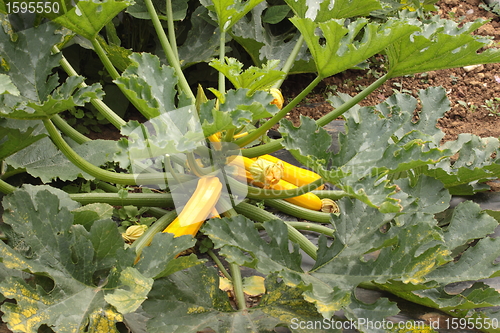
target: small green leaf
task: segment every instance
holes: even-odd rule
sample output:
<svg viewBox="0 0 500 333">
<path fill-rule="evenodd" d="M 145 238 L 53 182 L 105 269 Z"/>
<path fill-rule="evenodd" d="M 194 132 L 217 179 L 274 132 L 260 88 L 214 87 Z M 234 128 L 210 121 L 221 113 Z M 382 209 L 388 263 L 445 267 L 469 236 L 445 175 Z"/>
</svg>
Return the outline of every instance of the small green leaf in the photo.
<svg viewBox="0 0 500 333">
<path fill-rule="evenodd" d="M 273 84 L 284 77 L 286 73 L 273 69 L 278 66 L 279 61 L 270 61 L 261 68 L 252 66 L 245 70 L 242 70 L 243 64 L 236 59 L 226 57 L 224 63 L 216 59 L 211 61 L 209 65 L 221 72 L 229 79 L 236 89 L 243 88 L 249 89 L 248 95 L 251 95 L 258 90 L 263 90 L 271 88 Z"/>
<path fill-rule="evenodd" d="M 282 21 L 287 17 L 290 12 L 290 7 L 286 5 L 277 5 L 269 7 L 268 7 L 264 14 L 261 20 L 265 23 L 272 24 L 276 24 Z"/>
<path fill-rule="evenodd" d="M 202 263 L 202 261 L 197 260 L 196 256 L 182 257 L 175 259 L 179 253 L 188 249 L 194 246 L 196 242 L 194 238 L 188 235 L 174 238 L 173 234 L 167 233 L 158 233 L 153 239 L 151 245 L 143 249 L 141 254 L 141 258 L 135 267 L 143 276 L 154 279 L 171 274 L 177 271 Z"/>
<path fill-rule="evenodd" d="M 128 267 L 121 272 L 120 278 L 121 286 L 127 287 L 127 289 L 123 289 L 119 288 L 114 290 L 113 293 L 105 295 L 105 300 L 112 305 L 122 314 L 134 312 L 147 298 L 147 296 L 153 285 L 153 279 L 143 276 L 136 268 Z"/>
<path fill-rule="evenodd" d="M 132 1 L 128 0 L 119 1 L 113 0 L 104 0 L 100 1 L 80 0 L 73 8 L 63 15 L 60 16 L 53 19 L 53 21 L 90 40 L 94 39 L 104 26 L 114 18 L 119 13 L 133 3 Z"/>
<path fill-rule="evenodd" d="M 8 93 L 14 96 L 19 96 L 20 93 L 16 86 L 13 84 L 9 76 L 4 74 L 0 74 L 0 94 Z"/>
<path fill-rule="evenodd" d="M 264 0 L 250 0 L 246 1 L 236 0 L 203 0 L 201 2 L 203 6 L 210 10 L 215 12 L 217 16 L 213 19 L 218 22 L 219 28 L 221 32 L 226 32 L 238 21 L 243 17 L 254 7 L 258 4 Z"/>
<path fill-rule="evenodd" d="M 101 203 L 92 203 L 94 204 L 89 204 L 78 208 L 72 211 L 73 215 L 75 216 L 75 220 L 80 224 L 84 226 L 88 231 L 95 221 L 107 219 L 111 219 L 113 212 L 113 207 L 107 204 Z"/>
<path fill-rule="evenodd" d="M 141 112 L 149 119 L 156 117 L 168 111 L 176 109 L 174 101 L 176 93 L 175 87 L 177 83 L 174 69 L 165 65 L 161 65 L 158 57 L 154 55 L 146 53 L 134 53 L 130 56 L 131 64 L 122 74 L 119 78 L 113 81 L 119 86 L 127 91 L 135 98 L 135 104 L 139 107 Z"/>
</svg>

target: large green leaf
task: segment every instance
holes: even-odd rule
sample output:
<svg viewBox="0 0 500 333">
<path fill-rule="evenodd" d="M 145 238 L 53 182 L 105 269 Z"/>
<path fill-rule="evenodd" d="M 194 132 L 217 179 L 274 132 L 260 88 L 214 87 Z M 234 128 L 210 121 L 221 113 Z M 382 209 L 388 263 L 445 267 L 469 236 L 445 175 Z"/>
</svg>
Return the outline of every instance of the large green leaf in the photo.
<svg viewBox="0 0 500 333">
<path fill-rule="evenodd" d="M 338 0 L 333 2 L 324 0 L 318 1 L 308 0 L 304 1 L 286 0 L 285 1 L 299 18 L 308 18 L 316 22 L 323 22 L 332 19 L 348 18 L 360 16 L 368 16 L 373 11 L 382 8 L 380 2 L 375 0 Z"/>
<path fill-rule="evenodd" d="M 0 95 L 0 114 L 6 117 L 21 119 L 42 119 L 76 106 L 82 106 L 93 98 L 101 98 L 103 94 L 100 84 L 95 84 L 82 88 L 78 88 L 83 81 L 82 77 L 77 76 L 68 78 L 60 87 L 58 75 L 52 72 L 53 68 L 58 66 L 61 58 L 60 54 L 51 55 L 52 47 L 61 41 L 61 35 L 55 33 L 57 26 L 49 22 L 34 28 L 26 29 L 17 33 L 17 39 L 12 40 L 10 35 L 0 28 L 0 57 L 4 65 L 0 69 L 0 73 L 9 74 L 9 86 L 14 85 L 16 89 L 12 91 L 8 90 Z M 31 70 L 27 70 L 26 65 L 30 64 Z M 38 43 L 32 43 L 34 39 Z"/>
<path fill-rule="evenodd" d="M 312 306 L 306 302 L 298 300 L 300 292 L 281 283 L 276 283 L 276 276 L 269 276 L 266 280 L 266 292 L 263 296 L 258 306 L 242 311 L 236 311 L 231 307 L 227 293 L 218 288 L 219 278 L 215 270 L 202 265 L 172 275 L 165 279 L 160 279 L 156 281 L 151 292 L 143 305 L 144 310 L 153 318 L 148 321 L 148 332 L 154 333 L 177 332 L 198 332 L 208 327 L 217 332 L 269 332 L 274 332 L 274 328 L 279 324 L 289 326 L 293 332 L 305 332 L 305 329 L 294 328 L 293 324 L 313 320 L 321 320 Z M 325 332 L 328 330 L 317 330 L 314 332 Z M 341 332 L 335 330 L 327 332 Z"/>
<path fill-rule="evenodd" d="M 26 131 L 22 132 L 16 129 L 9 128 L 5 128 L 0 126 L 0 160 L 3 160 L 7 157 L 25 148 L 35 142 L 46 136 L 44 134 L 32 135 L 34 128 L 30 128 Z"/>
<path fill-rule="evenodd" d="M 121 76 L 114 81 L 120 88 L 126 90 L 135 100 L 135 104 L 146 117 L 151 118 L 156 117 L 168 111 L 176 109 L 175 100 L 177 79 L 174 69 L 165 65 L 161 65 L 158 57 L 154 55 L 146 53 L 133 53 L 130 57 L 132 64 L 123 72 Z"/>
<path fill-rule="evenodd" d="M 364 282 L 384 283 L 390 280 L 398 280 L 407 283 L 421 281 L 443 257 L 447 252 L 440 241 L 441 236 L 436 228 L 426 222 L 406 228 L 391 227 L 392 232 L 385 234 L 380 231 L 380 227 L 389 221 L 391 216 L 382 213 L 359 202 L 344 198 L 339 201 L 341 214 L 337 217 L 332 216 L 334 223 L 340 227 L 336 230 L 334 243 L 328 248 L 324 238 L 320 238 L 318 257 L 319 264 L 311 272 L 304 272 L 300 267 L 300 257 L 294 245 L 294 251 L 290 253 L 287 242 L 287 226 L 279 221 L 264 222 L 264 227 L 271 240 L 270 244 L 262 239 L 252 222 L 241 216 L 208 223 L 203 227 L 203 232 L 209 236 L 220 251 L 229 261 L 256 269 L 264 274 L 275 273 L 283 279 L 284 283 L 302 291 L 303 299 L 316 305 L 317 310 L 326 318 L 330 318 L 334 313 L 350 304 L 355 287 Z M 377 260 L 364 261 L 361 256 L 382 248 Z M 355 232 L 348 224 L 354 222 L 357 227 Z M 367 240 L 368 244 L 361 244 Z"/>
<path fill-rule="evenodd" d="M 68 160 L 64 155 L 52 142 L 49 138 L 44 138 L 31 145 L 13 155 L 9 156 L 5 161 L 10 165 L 16 168 L 25 168 L 28 173 L 35 177 L 39 177 L 42 181 L 46 183 L 58 178 L 62 180 L 73 180 L 80 176 L 86 179 L 94 179 L 94 177 L 84 172 L 79 168 Z M 113 154 L 118 150 L 116 142 L 111 140 L 93 140 L 80 145 L 75 145 L 73 148 L 78 154 L 94 165 L 100 166 L 112 160 Z"/>
<path fill-rule="evenodd" d="M 295 17 L 290 20 L 301 32 L 315 61 L 318 74 L 322 77 L 327 77 L 338 73 L 355 66 L 365 60 L 381 51 L 396 41 L 407 37 L 418 29 L 405 20 L 388 19 L 384 24 L 380 24 L 361 18 L 354 21 L 349 24 L 343 20 L 332 19 L 328 21 L 317 23 L 308 18 L 301 18 Z"/>
<path fill-rule="evenodd" d="M 346 134 L 339 134 L 340 151 L 336 153 L 329 151 L 332 139 L 329 134 L 309 118 L 303 117 L 301 126 L 296 128 L 287 120 L 282 120 L 280 131 L 286 134 L 283 144 L 299 162 L 315 170 L 327 181 L 346 191 L 350 196 L 355 197 L 374 207 L 378 207 L 386 212 L 397 212 L 401 210 L 401 206 L 393 196 L 395 189 L 384 176 L 396 176 L 411 170 L 435 163 L 453 154 L 450 150 L 438 148 L 437 143 L 441 133 L 435 126 L 437 119 L 447 108 L 447 104 L 444 89 L 431 89 L 420 92 L 423 107 L 420 115 L 421 121 L 414 123 L 411 120 L 416 102 L 414 97 L 392 97 L 386 102 L 374 107 L 353 108 L 345 114 L 346 120 Z"/>
<path fill-rule="evenodd" d="M 37 101 L 31 100 L 22 96 L 4 95 L 0 96 L 0 100 L 3 100 L 4 104 L 0 109 L 0 114 L 6 117 L 17 119 L 44 119 L 56 114 L 67 110 L 76 106 L 83 106 L 92 99 L 98 98 L 102 98 L 104 94 L 99 83 L 94 85 L 78 88 L 83 82 L 83 77 L 77 76 L 67 77 L 65 82 L 49 94 L 46 99 L 42 101 Z"/>
<path fill-rule="evenodd" d="M 88 39 L 94 39 L 103 27 L 109 22 L 119 13 L 133 3 L 133 1 L 127 0 L 79 0 L 76 5 L 63 15 L 60 16 L 53 19 L 53 21 Z"/>
<path fill-rule="evenodd" d="M 17 38 L 13 39 L 10 34 L 6 33 L 5 29 L 0 29 L 0 55 L 2 62 L 2 66 L 0 66 L 0 73 L 8 74 L 12 83 L 20 93 L 21 96 L 33 101 L 44 102 L 51 91 L 57 87 L 58 83 L 58 78 L 57 74 L 52 74 L 52 69 L 58 66 L 61 58 L 61 54 L 51 54 L 51 50 L 53 46 L 61 41 L 62 36 L 55 33 L 57 25 L 49 22 L 41 25 L 35 28 L 27 29 L 17 33 Z M 31 66 L 31 70 L 26 69 L 27 64 Z M 20 95 L 17 93 L 11 93 L 15 96 Z M 1 23 L 8 24 L 5 20 Z M 32 42 L 37 40 L 37 44 Z M 0 95 L 1 99 L 5 95 Z"/>
<path fill-rule="evenodd" d="M 123 320 L 122 314 L 135 310 L 144 300 L 152 285 L 152 277 L 148 277 L 142 267 L 166 267 L 180 259 L 174 259 L 174 253 L 178 253 L 193 245 L 191 240 L 180 237 L 164 244 L 160 238 L 153 239 L 151 247 L 165 250 L 167 258 L 159 255 L 157 251 L 143 252 L 139 262 L 140 266 L 134 267 L 135 250 L 125 249 L 123 240 L 114 221 L 110 219 L 96 220 L 88 232 L 79 222 L 67 207 L 78 203 L 67 204 L 70 200 L 68 195 L 59 190 L 56 195 L 53 191 L 48 191 L 46 186 L 18 190 L 3 199 L 4 210 L 3 221 L 11 227 L 15 236 L 22 241 L 22 246 L 18 246 L 14 249 L 2 242 L 0 244 L 0 255 L 3 265 L 9 269 L 31 273 L 32 281 L 28 283 L 17 277 L 6 275 L 0 285 L 0 293 L 11 299 L 15 299 L 17 303 L 6 303 L 2 305 L 3 319 L 13 331 L 37 332 L 39 327 L 44 324 L 50 327 L 56 332 L 85 332 L 88 326 L 88 332 L 118 332 L 115 323 Z"/>
<path fill-rule="evenodd" d="M 186 39 L 182 45 L 178 47 L 179 58 L 182 66 L 188 66 L 200 62 L 207 62 L 214 58 L 218 53 L 220 33 L 216 26 L 212 25 L 203 18 L 207 11 L 205 7 L 199 6 L 194 12 L 191 17 L 191 28 L 187 33 Z"/>
<path fill-rule="evenodd" d="M 470 34 L 482 25 L 487 22 L 483 20 L 478 20 L 464 24 L 459 27 L 457 22 L 435 18 L 430 22 L 424 23 L 415 20 L 414 24 L 419 27 L 419 31 L 408 37 L 402 38 L 390 45 L 386 50 L 389 61 L 389 72 L 392 77 L 435 70 L 478 64 L 493 63 L 500 62 L 500 49 L 490 48 L 478 53 L 479 49 L 485 47 L 490 43 L 490 39 Z"/>
</svg>

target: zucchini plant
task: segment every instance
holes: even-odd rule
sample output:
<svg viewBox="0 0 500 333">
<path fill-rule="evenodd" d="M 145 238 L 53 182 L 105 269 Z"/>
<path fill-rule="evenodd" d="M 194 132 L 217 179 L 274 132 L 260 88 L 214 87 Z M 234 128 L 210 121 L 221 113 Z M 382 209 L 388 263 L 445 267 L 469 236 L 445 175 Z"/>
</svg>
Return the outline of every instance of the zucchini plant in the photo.
<svg viewBox="0 0 500 333">
<path fill-rule="evenodd" d="M 499 139 L 463 134 L 454 141 L 442 143 L 443 132 L 435 126 L 450 106 L 443 88 L 435 87 L 420 91 L 418 97 L 397 93 L 374 107 L 361 107 L 357 104 L 390 78 L 427 71 L 500 61 L 500 51 L 490 45 L 490 40 L 472 33 L 486 22 L 481 20 L 460 25 L 423 12 L 431 2 L 403 1 L 396 3 L 374 0 L 286 0 L 278 8 L 260 0 L 153 1 L 149 0 L 58 1 L 60 12 L 18 13 L 13 1 L 0 1 L 0 146 L 2 207 L 0 285 L 2 320 L 15 332 L 189 332 L 211 329 L 217 332 L 270 332 L 282 325 L 294 332 L 342 332 L 342 328 L 353 327 L 362 332 L 400 332 L 397 324 L 385 319 L 399 312 L 398 304 L 383 297 L 370 305 L 357 298 L 356 288 L 377 289 L 443 312 L 485 332 L 498 332 L 500 294 L 482 280 L 500 275 L 495 259 L 500 255 L 499 241 L 491 235 L 497 226 L 498 212 L 486 211 L 468 200 L 449 210 L 451 196 L 486 190 L 485 181 L 500 177 Z M 384 54 L 384 75 L 355 96 L 333 95 L 328 98 L 335 110 L 317 120 L 303 117 L 298 128 L 284 117 L 325 78 L 358 66 L 376 54 Z M 141 114 L 141 121 L 126 119 L 105 103 L 102 83 L 91 83 L 65 55 L 70 43 L 94 51 L 118 92 Z M 59 114 L 91 105 L 123 135 L 120 140 L 91 140 L 70 126 Z M 148 40 L 156 45 L 148 52 L 120 47 L 119 25 L 130 16 L 146 19 Z M 113 214 L 114 206 L 147 207 L 147 215 L 156 219 L 148 228 L 136 226 L 122 235 Z M 317 75 L 300 94 L 283 106 L 277 90 L 290 72 L 313 71 Z M 246 303 L 241 270 L 244 265 L 265 276 L 265 290 L 256 306 Z M 219 73 L 216 87 L 199 87 L 187 78 L 185 67 L 204 60 Z M 339 134 L 340 151 L 329 151 L 332 138 L 322 127 L 340 116 L 345 117 L 345 134 Z M 284 148 L 312 172 L 298 171 L 266 155 Z M 60 184 L 79 180 L 92 180 L 98 189 L 89 193 L 66 193 Z M 231 38 L 242 46 L 255 66 L 245 66 L 242 59 L 228 57 Z M 204 241 L 200 243 L 219 268 L 208 267 L 199 254 L 184 252 L 196 246 L 196 236 Z M 263 207 L 272 207 L 307 221 L 301 222 L 284 221 Z M 232 297 L 219 288 L 219 271 L 232 282 Z M 269 22 L 284 22 L 288 32 L 274 35 Z M 472 281 L 458 293 L 449 293 L 448 284 Z M 280 139 L 266 138 L 266 131 L 279 124 Z M 315 265 L 307 271 L 301 267 L 302 256 L 309 256 Z M 319 241 L 313 244 L 300 230 L 317 232 Z M 285 179 L 295 184 L 274 187 Z M 335 190 L 323 189 L 325 183 L 336 186 Z M 190 13 L 191 23 L 182 20 Z"/>
</svg>

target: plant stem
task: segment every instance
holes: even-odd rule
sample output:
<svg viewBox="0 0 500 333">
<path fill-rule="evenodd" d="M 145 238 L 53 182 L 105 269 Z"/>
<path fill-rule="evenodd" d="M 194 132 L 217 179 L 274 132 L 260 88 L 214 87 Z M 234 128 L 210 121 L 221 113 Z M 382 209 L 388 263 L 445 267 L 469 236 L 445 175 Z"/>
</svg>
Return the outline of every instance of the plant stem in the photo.
<svg viewBox="0 0 500 333">
<path fill-rule="evenodd" d="M 283 221 L 285 222 L 296 229 L 299 230 L 311 231 L 319 233 L 324 234 L 332 238 L 335 230 L 331 229 L 331 228 L 314 223 L 308 222 Z M 255 223 L 256 227 L 260 229 L 263 229 L 263 224 L 261 223 Z"/>
<path fill-rule="evenodd" d="M 282 199 L 286 198 L 295 197 L 311 191 L 315 189 L 323 184 L 323 179 L 321 178 L 311 183 L 289 190 L 281 190 L 263 189 L 245 185 L 234 179 L 228 176 L 228 181 L 229 185 L 235 193 L 247 193 L 247 197 L 253 199 Z"/>
<path fill-rule="evenodd" d="M 286 74 L 283 78 L 276 82 L 273 86 L 273 88 L 279 89 L 286 78 L 286 77 L 295 63 L 295 60 L 303 44 L 304 40 L 304 38 L 302 34 L 300 34 L 299 38 L 296 43 L 292 51 L 283 66 L 282 71 L 286 73 Z"/>
<path fill-rule="evenodd" d="M 337 200 L 342 198 L 345 197 L 350 197 L 350 196 L 347 192 L 340 190 L 315 190 L 311 192 L 321 198 L 328 198 L 333 200 Z"/>
<path fill-rule="evenodd" d="M 228 280 L 232 281 L 233 279 L 229 273 L 227 271 L 220 260 L 214 253 L 210 248 L 208 251 L 207 249 L 207 254 L 212 258 L 222 273 Z"/>
<path fill-rule="evenodd" d="M 177 46 L 176 39 L 174 22 L 173 17 L 172 0 L 166 0 L 166 5 L 167 23 L 169 39 L 171 48 L 176 59 L 179 63 L 179 59 Z"/>
<path fill-rule="evenodd" d="M 254 131 L 243 137 L 234 142 L 241 147 L 242 147 L 250 143 L 266 133 L 271 127 L 277 123 L 289 112 L 301 101 L 322 81 L 322 77 L 318 76 L 298 95 L 287 105 L 281 110 L 277 113 L 260 127 Z"/>
<path fill-rule="evenodd" d="M 94 39 L 90 40 L 94 49 L 94 50 L 103 64 L 109 74 L 113 80 L 116 80 L 120 75 L 112 63 L 104 50 L 96 38 L 92 38 Z"/>
<path fill-rule="evenodd" d="M 119 116 L 108 107 L 105 103 L 98 99 L 91 99 L 91 104 L 114 126 L 119 129 L 127 123 Z M 77 72 L 74 69 L 64 56 L 62 56 L 60 63 L 62 67 L 69 76 L 78 76 Z M 61 51 L 55 46 L 53 46 L 52 53 L 58 53 Z M 78 86 L 81 88 L 88 86 L 83 82 Z"/>
<path fill-rule="evenodd" d="M 17 188 L 9 184 L 1 179 L 0 180 L 0 192 L 4 193 L 5 194 L 9 194 L 15 191 Z"/>
<path fill-rule="evenodd" d="M 378 79 L 369 86 L 336 109 L 330 112 L 316 121 L 316 124 L 321 127 L 325 126 L 325 125 L 334 120 L 364 99 L 370 94 L 384 83 L 390 78 L 388 73 Z"/>
<path fill-rule="evenodd" d="M 115 206 L 126 206 L 130 205 L 146 207 L 173 207 L 174 203 L 173 196 L 169 193 L 128 193 L 126 197 L 123 197 L 117 193 L 78 193 L 69 195 L 71 199 L 84 205 L 92 203 L 106 203 Z"/>
<path fill-rule="evenodd" d="M 73 140 L 79 144 L 82 144 L 86 142 L 91 141 L 91 139 L 82 134 L 75 129 L 71 126 L 62 118 L 57 114 L 51 117 L 51 119 L 58 129 Z"/>
<path fill-rule="evenodd" d="M 195 105 L 196 99 L 183 73 L 179 63 L 178 58 L 172 49 L 169 41 L 162 26 L 152 2 L 152 0 L 145 0 L 146 6 L 151 18 L 154 27 L 159 39 L 168 61 L 171 66 L 175 69 L 177 76 L 179 80 L 179 84 L 182 90 L 187 96 L 188 98 L 192 100 L 192 104 Z"/>
<path fill-rule="evenodd" d="M 243 288 L 242 278 L 240 268 L 237 264 L 233 263 L 230 263 L 230 269 L 231 273 L 234 292 L 238 307 L 239 310 L 245 310 L 246 308 L 246 303 Z"/>
<path fill-rule="evenodd" d="M 150 227 L 145 231 L 143 235 L 136 240 L 131 246 L 131 248 L 135 248 L 136 253 L 136 257 L 135 262 L 139 260 L 143 249 L 150 244 L 153 238 L 158 232 L 162 232 L 172 221 L 174 221 L 177 216 L 176 210 L 173 210 L 164 215 L 160 218 Z"/>
<path fill-rule="evenodd" d="M 219 48 L 219 59 L 222 64 L 224 64 L 225 58 L 224 60 L 225 54 L 226 32 L 221 29 L 220 33 Z M 218 82 L 218 89 L 220 93 L 225 94 L 226 89 L 225 88 L 225 77 L 223 73 L 219 71 Z"/>
<path fill-rule="evenodd" d="M 281 199 L 265 199 L 264 201 L 265 205 L 277 209 L 286 214 L 294 216 L 298 218 L 321 223 L 330 223 L 330 214 L 321 211 L 317 211 L 301 207 Z"/>
<path fill-rule="evenodd" d="M 43 122 L 53 142 L 70 161 L 85 172 L 98 179 L 112 183 L 128 185 L 150 185 L 165 184 L 165 177 L 164 173 L 127 174 L 111 172 L 111 171 L 104 170 L 90 163 L 76 153 L 64 140 L 50 119 L 44 119 Z"/>
</svg>

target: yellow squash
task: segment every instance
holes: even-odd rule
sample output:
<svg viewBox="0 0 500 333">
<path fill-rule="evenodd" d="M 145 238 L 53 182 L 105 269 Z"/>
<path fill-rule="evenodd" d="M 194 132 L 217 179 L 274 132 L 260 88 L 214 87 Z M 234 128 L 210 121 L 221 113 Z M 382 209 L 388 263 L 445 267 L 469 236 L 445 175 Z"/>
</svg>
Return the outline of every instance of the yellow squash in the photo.
<svg viewBox="0 0 500 333">
<path fill-rule="evenodd" d="M 177 237 L 184 235 L 190 235 L 195 236 L 203 223 L 208 216 L 214 216 L 213 211 L 215 205 L 221 195 L 222 185 L 220 181 L 217 177 L 203 177 L 198 181 L 197 188 L 179 215 L 163 232 L 173 233 Z"/>
<path fill-rule="evenodd" d="M 283 172 L 282 179 L 286 181 L 299 187 L 310 183 L 315 181 L 321 177 L 321 176 L 312 171 L 298 167 L 296 166 L 281 160 L 271 155 L 266 154 L 259 157 L 274 163 L 281 161 L 284 167 Z M 321 190 L 325 187 L 322 185 L 316 189 Z"/>
</svg>

